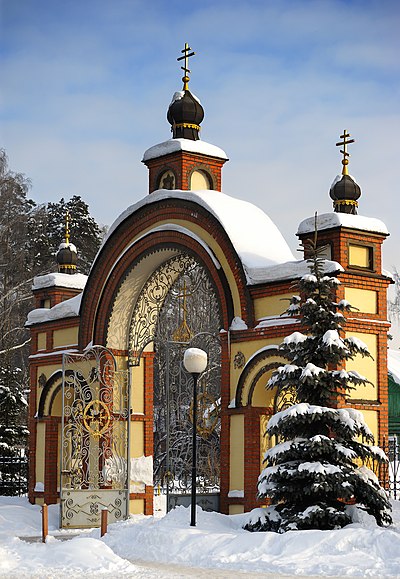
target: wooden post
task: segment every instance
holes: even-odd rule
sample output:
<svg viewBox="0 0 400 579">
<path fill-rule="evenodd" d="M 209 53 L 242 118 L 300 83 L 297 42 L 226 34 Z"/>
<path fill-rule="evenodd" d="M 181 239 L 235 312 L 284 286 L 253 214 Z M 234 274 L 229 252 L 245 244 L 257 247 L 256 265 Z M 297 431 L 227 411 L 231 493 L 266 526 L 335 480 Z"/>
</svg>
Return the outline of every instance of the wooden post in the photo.
<svg viewBox="0 0 400 579">
<path fill-rule="evenodd" d="M 107 531 L 107 526 L 108 510 L 107 508 L 103 508 L 101 512 L 101 538 Z"/>
<path fill-rule="evenodd" d="M 47 504 L 44 503 L 42 507 L 42 542 L 44 543 L 46 542 L 46 538 L 48 534 L 48 508 Z"/>
</svg>

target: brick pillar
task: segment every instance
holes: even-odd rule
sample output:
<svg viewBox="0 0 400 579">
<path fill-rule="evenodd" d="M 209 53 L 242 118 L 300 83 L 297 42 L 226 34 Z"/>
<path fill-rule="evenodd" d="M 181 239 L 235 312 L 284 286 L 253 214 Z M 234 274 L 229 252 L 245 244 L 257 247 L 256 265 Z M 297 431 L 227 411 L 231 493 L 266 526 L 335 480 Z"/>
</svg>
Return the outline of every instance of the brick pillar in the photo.
<svg viewBox="0 0 400 579">
<path fill-rule="evenodd" d="M 228 333 L 220 333 L 221 343 L 221 423 L 220 446 L 220 512 L 228 514 L 229 507 L 228 504 L 229 480 L 230 456 L 230 419 L 227 408 L 230 402 L 230 363 L 229 356 Z"/>
<path fill-rule="evenodd" d="M 58 429 L 60 421 L 60 417 L 47 417 L 46 422 L 45 449 L 46 454 L 45 459 L 44 494 L 44 502 L 47 504 L 52 504 L 57 503 L 58 495 L 57 489 L 59 480 L 58 463 Z"/>
<path fill-rule="evenodd" d="M 154 408 L 153 404 L 154 382 L 154 352 L 146 352 L 143 354 L 144 362 L 144 413 L 145 417 L 144 428 L 144 456 L 152 456 L 154 452 L 153 423 L 153 412 Z M 146 485 L 145 489 L 144 510 L 144 515 L 153 515 L 153 501 L 154 493 L 153 486 Z"/>
</svg>

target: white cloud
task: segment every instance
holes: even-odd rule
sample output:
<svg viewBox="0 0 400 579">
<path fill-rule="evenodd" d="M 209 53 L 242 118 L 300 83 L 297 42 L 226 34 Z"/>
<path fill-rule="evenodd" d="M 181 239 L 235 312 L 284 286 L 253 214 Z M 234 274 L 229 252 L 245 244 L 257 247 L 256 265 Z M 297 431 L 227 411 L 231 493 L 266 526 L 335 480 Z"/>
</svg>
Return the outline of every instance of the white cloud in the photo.
<svg viewBox="0 0 400 579">
<path fill-rule="evenodd" d="M 398 249 L 400 237 L 396 214 L 398 210 L 398 135 L 400 131 L 398 65 L 398 35 L 399 11 L 395 2 L 346 2 L 338 0 L 203 3 L 192 6 L 136 1 L 69 3 L 61 13 L 54 2 L 45 13 L 31 13 L 39 5 L 23 0 L 23 8 L 16 6 L 8 33 L 9 50 L 3 66 L 5 118 L 1 128 L 12 167 L 29 175 L 33 181 L 32 197 L 41 202 L 80 193 L 100 221 L 108 223 L 127 206 L 147 193 L 147 170 L 140 162 L 144 149 L 170 136 L 165 114 L 172 93 L 180 86 L 181 72 L 175 59 L 189 29 L 191 46 L 198 52 L 193 62 L 191 88 L 202 100 L 206 114 L 203 124 L 203 138 L 224 148 L 231 159 L 224 171 L 224 191 L 254 202 L 267 211 L 283 232 L 292 248 L 296 249 L 295 231 L 299 221 L 317 211 L 324 212 L 331 208 L 328 192 L 332 179 L 340 169 L 340 157 L 334 145 L 344 127 L 358 140 L 352 148 L 351 169 L 363 188 L 359 212 L 382 218 L 393 233 L 386 245 L 386 266 L 399 265 Z"/>
</svg>

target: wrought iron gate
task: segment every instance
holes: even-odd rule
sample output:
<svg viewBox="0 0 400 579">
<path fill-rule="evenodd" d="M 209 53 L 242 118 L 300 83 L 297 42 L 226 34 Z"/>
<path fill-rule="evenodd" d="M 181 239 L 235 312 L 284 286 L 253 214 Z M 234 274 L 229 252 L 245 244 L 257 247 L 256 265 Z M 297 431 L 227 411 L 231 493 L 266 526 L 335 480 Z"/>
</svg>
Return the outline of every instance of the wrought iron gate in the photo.
<svg viewBox="0 0 400 579">
<path fill-rule="evenodd" d="M 192 448 L 193 416 L 193 387 L 192 378 L 183 367 L 183 352 L 190 347 L 200 347 L 208 353 L 208 363 L 206 371 L 200 376 L 197 387 L 198 396 L 197 413 L 197 489 L 198 503 L 206 510 L 218 510 L 219 504 L 220 470 L 220 342 L 218 336 L 207 333 L 199 333 L 189 342 L 162 342 L 157 344 L 155 381 L 154 418 L 154 483 L 156 488 L 167 495 L 167 510 L 178 504 L 187 504 L 186 496 L 191 492 Z"/>
<path fill-rule="evenodd" d="M 153 343 L 155 355 L 154 370 L 154 489 L 168 495 L 168 507 L 184 502 L 183 497 L 190 492 L 192 457 L 191 435 L 192 431 L 192 379 L 185 371 L 182 364 L 184 351 L 189 347 L 200 347 L 208 353 L 208 366 L 198 385 L 198 420 L 197 424 L 198 446 L 198 495 L 206 495 L 203 507 L 216 510 L 219 505 L 210 503 L 211 496 L 219 494 L 220 442 L 220 367 L 221 349 L 219 333 L 222 326 L 220 306 L 214 285 L 206 269 L 190 255 L 180 254 L 165 261 L 150 277 L 144 286 L 137 300 L 130 329 L 130 364 L 138 365 L 141 353 L 148 343 Z"/>
<path fill-rule="evenodd" d="M 64 528 L 74 528 L 99 526 L 101 510 L 107 508 L 109 513 L 109 523 L 125 518 L 128 513 L 128 419 L 129 415 L 128 404 L 129 398 L 127 372 L 117 370 L 116 360 L 110 350 L 97 345 L 83 354 L 63 354 L 63 380 L 60 467 L 61 465 L 60 486 L 60 526 Z"/>
</svg>

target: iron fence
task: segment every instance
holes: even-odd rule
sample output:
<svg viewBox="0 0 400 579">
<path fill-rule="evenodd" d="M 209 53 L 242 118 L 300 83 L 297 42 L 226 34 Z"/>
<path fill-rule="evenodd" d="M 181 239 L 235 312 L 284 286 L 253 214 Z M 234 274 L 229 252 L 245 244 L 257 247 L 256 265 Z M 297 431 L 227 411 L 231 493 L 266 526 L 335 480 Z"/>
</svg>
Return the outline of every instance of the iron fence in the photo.
<svg viewBox="0 0 400 579">
<path fill-rule="evenodd" d="M 7 496 L 21 496 L 26 494 L 28 489 L 28 459 L 25 448 L 21 448 L 15 456 L 8 456 L 0 455 L 0 495 Z"/>
<path fill-rule="evenodd" d="M 396 500 L 400 500 L 400 473 L 399 468 L 400 466 L 399 441 L 397 436 L 391 436 L 387 439 L 384 439 L 383 444 L 381 447 L 386 454 L 389 460 L 388 464 L 373 469 L 377 475 L 380 481 L 382 487 L 386 489 L 392 499 Z"/>
</svg>

